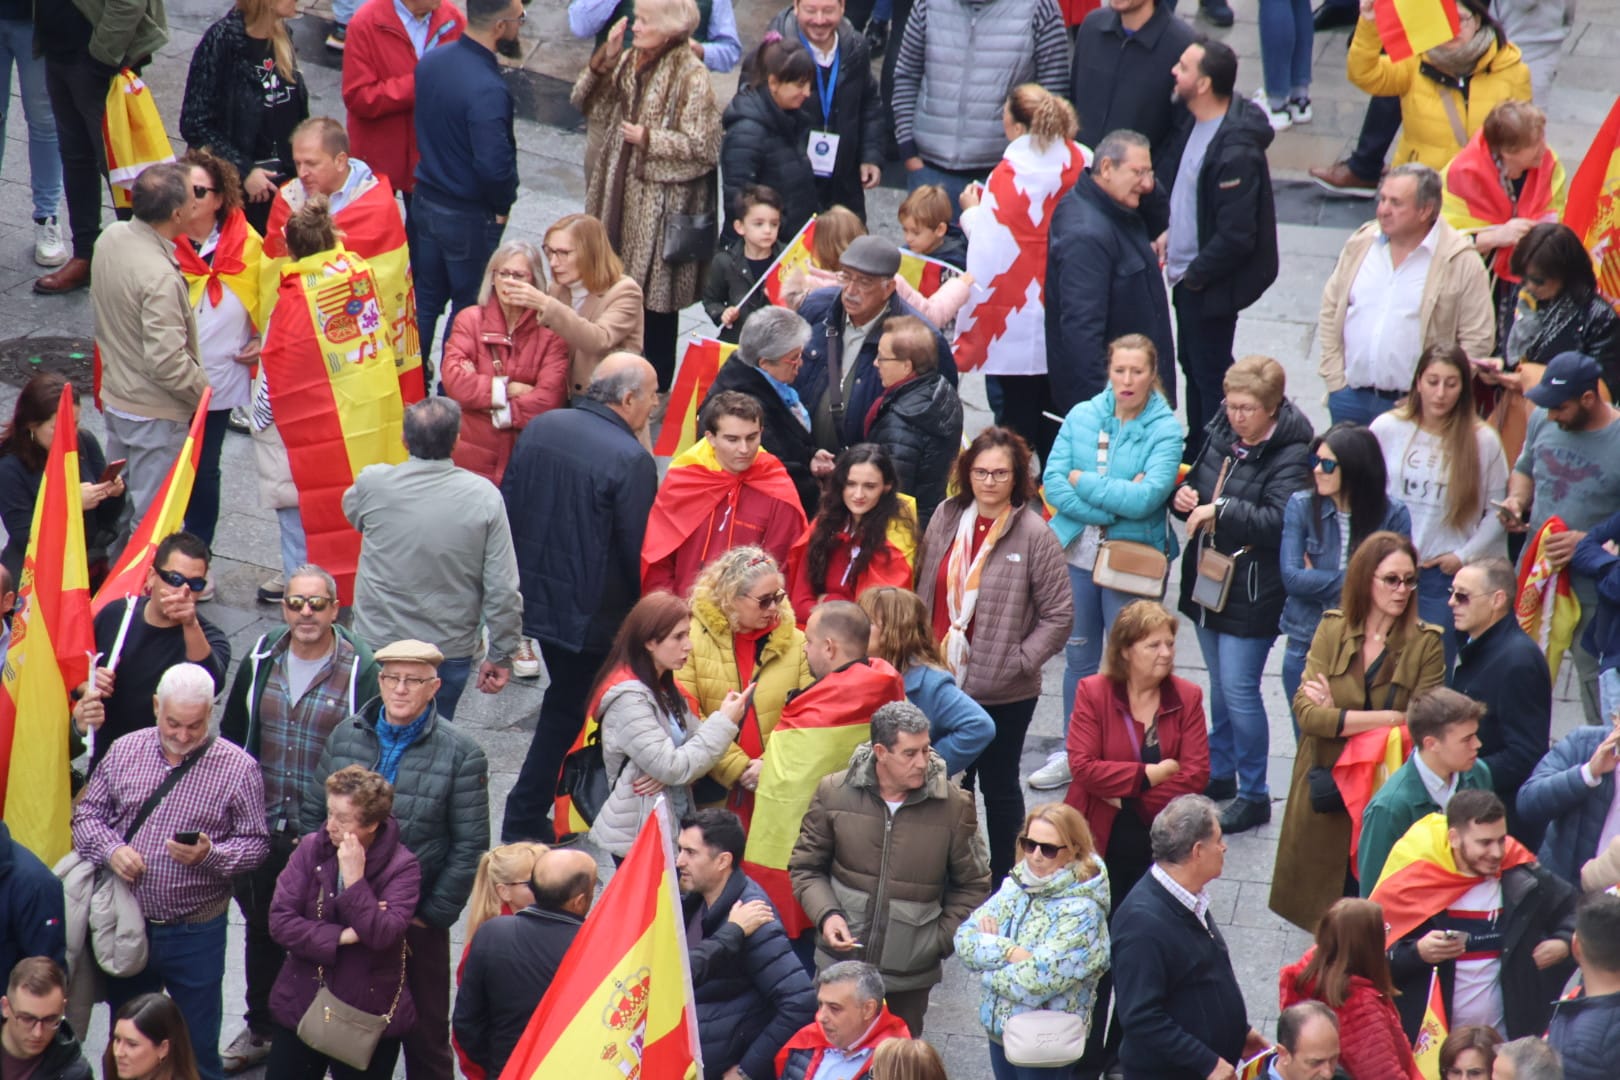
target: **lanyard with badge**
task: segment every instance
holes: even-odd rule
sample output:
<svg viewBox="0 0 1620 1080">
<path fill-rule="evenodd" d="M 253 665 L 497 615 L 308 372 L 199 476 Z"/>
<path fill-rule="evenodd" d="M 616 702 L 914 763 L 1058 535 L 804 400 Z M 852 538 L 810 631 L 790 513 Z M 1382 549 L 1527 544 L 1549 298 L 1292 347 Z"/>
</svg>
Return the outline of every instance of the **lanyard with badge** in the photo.
<svg viewBox="0 0 1620 1080">
<path fill-rule="evenodd" d="M 832 108 L 831 94 L 836 91 L 841 60 L 841 50 L 835 45 L 832 62 L 829 69 L 824 69 L 819 63 L 815 64 L 818 94 L 823 116 L 823 129 L 809 131 L 807 148 L 809 160 L 816 177 L 832 176 L 837 157 L 840 135 L 830 130 L 830 119 Z M 814 58 L 816 54 L 812 51 L 808 40 L 801 34 L 801 41 Z"/>
</svg>

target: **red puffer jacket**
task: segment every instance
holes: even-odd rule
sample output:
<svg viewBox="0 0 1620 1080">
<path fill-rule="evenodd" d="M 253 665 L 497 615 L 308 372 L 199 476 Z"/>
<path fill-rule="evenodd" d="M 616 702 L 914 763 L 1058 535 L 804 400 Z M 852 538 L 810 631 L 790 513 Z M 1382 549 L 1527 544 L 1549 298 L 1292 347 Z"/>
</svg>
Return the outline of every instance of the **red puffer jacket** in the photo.
<svg viewBox="0 0 1620 1080">
<path fill-rule="evenodd" d="M 1367 977 L 1351 975 L 1349 998 L 1335 1011 L 1339 1021 L 1342 1068 L 1356 1080 L 1423 1080 L 1411 1048 L 1404 1034 L 1398 1013 L 1391 999 L 1379 992 Z M 1279 1002 L 1281 1009 L 1316 997 L 1314 984 L 1301 991 L 1296 986 L 1298 978 L 1308 964 L 1314 952 L 1314 945 L 1295 963 L 1284 967 L 1279 978 Z"/>
</svg>

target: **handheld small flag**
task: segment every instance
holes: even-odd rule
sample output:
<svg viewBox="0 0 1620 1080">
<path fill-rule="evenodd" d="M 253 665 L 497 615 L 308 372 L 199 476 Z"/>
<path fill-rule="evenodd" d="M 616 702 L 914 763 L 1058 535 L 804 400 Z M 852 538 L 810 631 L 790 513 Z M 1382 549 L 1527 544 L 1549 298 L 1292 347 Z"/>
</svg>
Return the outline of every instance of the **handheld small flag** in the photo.
<svg viewBox="0 0 1620 1080">
<path fill-rule="evenodd" d="M 1516 606 L 1516 614 L 1520 626 L 1546 654 L 1552 679 L 1556 681 L 1563 657 L 1571 646 L 1581 613 L 1580 602 L 1573 592 L 1568 565 L 1555 571 L 1549 558 L 1544 554 L 1547 537 L 1569 530 L 1561 517 L 1555 515 L 1549 519 L 1531 540 L 1521 560 Z"/>
<path fill-rule="evenodd" d="M 1437 967 L 1432 971 L 1426 1007 L 1418 1034 L 1413 1043 L 1413 1054 L 1424 1080 L 1441 1080 L 1440 1061 L 1440 1049 L 1449 1032 Z"/>
<path fill-rule="evenodd" d="M 1617 98 L 1571 181 L 1563 221 L 1580 237 L 1593 258 L 1599 290 L 1612 303 L 1620 303 L 1620 203 L 1616 200 L 1620 189 L 1620 98 Z"/>
<path fill-rule="evenodd" d="M 698 438 L 698 414 L 720 367 L 735 351 L 738 346 L 709 338 L 696 338 L 688 344 L 675 380 L 654 452 L 657 456 L 676 456 L 688 449 Z"/>
<path fill-rule="evenodd" d="M 1450 41 L 1458 34 L 1460 26 L 1456 0 L 1376 0 L 1375 19 L 1379 35 L 1390 61 L 1398 62 Z"/>
<path fill-rule="evenodd" d="M 813 244 L 815 221 L 813 217 L 798 233 L 761 277 L 755 288 L 763 287 L 772 305 L 781 305 L 786 283 L 796 271 L 813 265 Z M 736 306 L 740 306 L 748 300 L 746 295 Z"/>
</svg>

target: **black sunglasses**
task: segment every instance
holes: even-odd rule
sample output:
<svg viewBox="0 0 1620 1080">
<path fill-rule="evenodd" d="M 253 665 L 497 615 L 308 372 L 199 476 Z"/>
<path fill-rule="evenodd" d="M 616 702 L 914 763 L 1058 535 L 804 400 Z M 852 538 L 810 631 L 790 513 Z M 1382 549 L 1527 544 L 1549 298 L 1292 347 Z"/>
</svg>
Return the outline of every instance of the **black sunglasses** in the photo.
<svg viewBox="0 0 1620 1080">
<path fill-rule="evenodd" d="M 1313 456 L 1313 466 L 1320 469 L 1324 475 L 1330 475 L 1334 473 L 1340 464 L 1337 459 L 1324 458 L 1320 456 Z"/>
<path fill-rule="evenodd" d="M 1018 845 L 1025 854 L 1032 854 L 1038 849 L 1046 859 L 1056 859 L 1060 853 L 1066 849 L 1066 845 L 1060 845 L 1035 841 L 1026 835 L 1019 835 L 1018 840 Z"/>
<path fill-rule="evenodd" d="M 162 581 L 175 588 L 188 587 L 193 593 L 200 593 L 205 589 L 207 584 L 206 577 L 187 577 L 176 571 L 159 569 L 154 568 L 154 572 Z"/>
<path fill-rule="evenodd" d="M 323 612 L 336 602 L 330 597 L 291 595 L 284 598 L 283 602 L 285 607 L 295 612 L 307 610 L 317 613 Z"/>
<path fill-rule="evenodd" d="M 214 193 L 217 189 L 193 184 L 192 189 L 195 198 L 200 199 L 205 197 L 209 194 Z"/>
</svg>

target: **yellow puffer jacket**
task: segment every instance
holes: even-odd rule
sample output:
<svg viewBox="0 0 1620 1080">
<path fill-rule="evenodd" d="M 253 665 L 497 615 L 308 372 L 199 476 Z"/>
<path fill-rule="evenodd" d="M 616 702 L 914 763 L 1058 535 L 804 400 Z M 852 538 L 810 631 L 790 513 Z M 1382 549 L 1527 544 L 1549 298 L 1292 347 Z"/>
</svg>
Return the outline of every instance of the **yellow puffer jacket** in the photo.
<svg viewBox="0 0 1620 1080">
<path fill-rule="evenodd" d="M 711 599 L 700 595 L 693 599 L 692 650 L 685 665 L 676 674 L 681 685 L 697 698 L 699 715 L 707 715 L 718 709 L 726 694 L 742 688 L 733 646 L 733 636 L 727 617 Z M 758 682 L 753 702 L 763 740 L 767 740 L 779 719 L 789 693 L 808 686 L 813 682 L 804 648 L 805 636 L 796 626 L 790 604 L 785 599 L 779 606 L 779 623 L 766 637 L 760 660 L 752 676 Z M 734 741 L 709 776 L 730 789 L 748 766 L 750 758 Z"/>
<path fill-rule="evenodd" d="M 1362 18 L 1357 24 L 1348 55 L 1346 72 L 1352 84 L 1374 96 L 1399 96 L 1402 115 L 1402 131 L 1391 165 L 1416 161 L 1441 171 L 1481 126 L 1489 112 L 1503 100 L 1531 100 L 1531 77 L 1517 46 L 1492 44 L 1477 63 L 1466 100 L 1458 90 L 1442 85 L 1420 71 L 1419 55 L 1395 63 L 1380 53 L 1381 45 L 1375 22 Z M 1445 101 L 1449 99 L 1465 132 L 1459 141 Z"/>
</svg>

